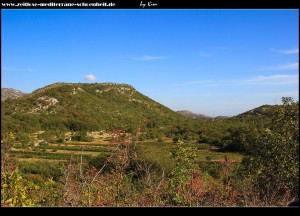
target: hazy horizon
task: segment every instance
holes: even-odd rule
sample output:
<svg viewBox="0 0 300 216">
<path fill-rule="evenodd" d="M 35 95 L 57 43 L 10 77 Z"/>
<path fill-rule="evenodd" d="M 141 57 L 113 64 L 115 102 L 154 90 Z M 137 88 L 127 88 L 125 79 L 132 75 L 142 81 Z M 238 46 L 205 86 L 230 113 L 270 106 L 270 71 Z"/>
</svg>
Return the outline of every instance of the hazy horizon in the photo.
<svg viewBox="0 0 300 216">
<path fill-rule="evenodd" d="M 266 104 L 281 104 L 281 97 L 289 96 L 299 101 L 299 35 L 298 10 L 104 10 L 11 10 L 2 10 L 2 83 L 2 88 L 13 88 L 29 93 L 37 89 L 56 82 L 78 83 L 107 82 L 130 84 L 143 94 L 175 111 L 186 110 L 215 117 L 223 115 L 233 116 Z"/>
</svg>

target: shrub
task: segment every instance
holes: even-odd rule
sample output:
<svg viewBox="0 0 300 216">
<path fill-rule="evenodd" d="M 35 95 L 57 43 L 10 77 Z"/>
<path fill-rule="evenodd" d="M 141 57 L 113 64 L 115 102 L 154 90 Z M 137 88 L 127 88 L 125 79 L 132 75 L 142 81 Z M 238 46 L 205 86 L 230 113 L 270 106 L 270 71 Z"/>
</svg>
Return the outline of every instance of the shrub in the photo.
<svg viewBox="0 0 300 216">
<path fill-rule="evenodd" d="M 290 98 L 282 98 L 283 106 L 277 106 L 271 129 L 266 129 L 262 136 L 250 146 L 248 146 L 248 156 L 244 158 L 240 167 L 239 171 L 244 178 L 251 178 L 259 191 L 261 195 L 271 197 L 271 193 L 273 193 L 275 188 L 278 193 L 277 196 L 280 196 L 287 192 L 291 192 L 295 196 L 299 196 L 299 103 L 294 101 Z"/>
</svg>

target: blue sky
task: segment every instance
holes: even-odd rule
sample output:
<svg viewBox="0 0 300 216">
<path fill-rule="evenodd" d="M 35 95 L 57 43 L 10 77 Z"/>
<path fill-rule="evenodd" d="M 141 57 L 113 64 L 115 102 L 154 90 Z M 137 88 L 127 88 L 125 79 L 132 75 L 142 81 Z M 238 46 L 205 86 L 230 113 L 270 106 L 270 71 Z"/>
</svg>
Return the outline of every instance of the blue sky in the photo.
<svg viewBox="0 0 300 216">
<path fill-rule="evenodd" d="M 54 10 L 2 10 L 2 40 L 1 49 L 2 63 L 1 67 L 2 87 L 15 88 L 29 93 L 36 89 L 55 82 L 111 82 L 131 84 L 140 92 L 174 110 L 184 109 L 213 116 L 224 115 L 235 115 L 264 104 L 279 104 L 282 96 L 290 96 L 299 101 L 299 35 L 298 10 L 131 10 Z"/>
</svg>

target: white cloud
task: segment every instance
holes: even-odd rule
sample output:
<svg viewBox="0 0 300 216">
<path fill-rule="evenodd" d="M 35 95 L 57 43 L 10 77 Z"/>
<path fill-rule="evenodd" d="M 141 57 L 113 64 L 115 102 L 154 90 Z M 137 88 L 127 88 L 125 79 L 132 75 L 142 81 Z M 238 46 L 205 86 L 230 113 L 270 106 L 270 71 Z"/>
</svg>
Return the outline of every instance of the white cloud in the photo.
<svg viewBox="0 0 300 216">
<path fill-rule="evenodd" d="M 132 59 L 136 60 L 145 61 L 158 60 L 166 58 L 163 56 L 151 56 L 145 55 L 141 57 L 132 57 Z"/>
<path fill-rule="evenodd" d="M 235 81 L 235 83 L 242 85 L 286 85 L 297 84 L 299 79 L 299 75 L 297 74 L 295 75 L 280 75 L 262 76 L 257 76 L 253 78 L 239 81 Z"/>
<path fill-rule="evenodd" d="M 263 68 L 260 70 L 299 70 L 299 63 L 297 62 L 292 62 L 294 63 L 289 63 L 277 65 Z"/>
<path fill-rule="evenodd" d="M 89 75 L 87 75 L 83 78 L 85 78 L 85 80 L 91 81 L 96 79 L 96 76 L 91 74 Z"/>
<path fill-rule="evenodd" d="M 20 70 L 21 69 L 12 68 L 4 67 L 3 66 L 2 71 L 9 72 L 19 72 Z"/>
<path fill-rule="evenodd" d="M 248 79 L 232 80 L 228 79 L 229 80 L 204 80 L 192 81 L 181 83 L 173 84 L 170 86 L 175 87 L 183 87 L 196 85 L 200 85 L 208 87 L 214 87 L 232 85 L 242 85 L 250 87 L 251 86 L 268 86 L 273 85 L 271 86 L 286 85 L 299 84 L 299 75 L 297 74 L 284 75 L 276 74 L 277 75 L 263 76 L 261 75 L 253 77 Z"/>
<path fill-rule="evenodd" d="M 299 53 L 299 49 L 297 48 L 295 49 L 291 49 L 283 50 L 271 49 L 272 52 L 274 52 L 286 55 L 293 54 L 298 54 Z"/>
<path fill-rule="evenodd" d="M 213 56 L 213 54 L 205 52 L 199 52 L 199 56 L 201 57 L 208 58 Z"/>
<path fill-rule="evenodd" d="M 287 96 L 294 97 L 294 98 L 299 97 L 299 92 L 297 91 L 283 91 L 281 92 L 270 92 L 255 94 L 255 97 L 274 97 L 278 96 L 279 97 Z"/>
<path fill-rule="evenodd" d="M 197 81 L 191 81 L 183 83 L 180 83 L 172 84 L 173 87 L 178 87 L 189 86 L 194 85 L 205 84 L 209 84 L 213 82 L 210 80 L 199 80 Z"/>
<path fill-rule="evenodd" d="M 35 70 L 30 67 L 26 68 L 27 69 L 23 68 L 9 68 L 4 66 L 3 68 L 2 66 L 2 71 L 7 72 L 34 72 Z"/>
<path fill-rule="evenodd" d="M 211 49 L 220 50 L 228 50 L 232 49 L 232 48 L 225 46 L 214 46 L 216 47 L 211 47 Z"/>
</svg>

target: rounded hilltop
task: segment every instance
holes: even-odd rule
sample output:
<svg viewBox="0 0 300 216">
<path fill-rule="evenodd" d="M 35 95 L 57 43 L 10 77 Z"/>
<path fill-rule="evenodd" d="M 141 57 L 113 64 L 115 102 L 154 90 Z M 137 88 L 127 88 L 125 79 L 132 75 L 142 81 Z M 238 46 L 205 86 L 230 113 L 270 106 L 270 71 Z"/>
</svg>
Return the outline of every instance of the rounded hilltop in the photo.
<svg viewBox="0 0 300 216">
<path fill-rule="evenodd" d="M 57 83 L 50 84 L 41 88 L 39 88 L 33 91 L 32 93 L 36 93 L 44 91 L 50 89 L 63 86 L 72 86 L 76 87 L 83 86 L 91 86 L 95 87 L 100 86 L 108 86 L 125 87 L 130 88 L 134 90 L 136 89 L 132 86 L 132 85 L 120 83 L 107 82 L 99 83 L 98 82 L 92 83 L 71 83 L 59 82 L 55 82 Z"/>
</svg>

